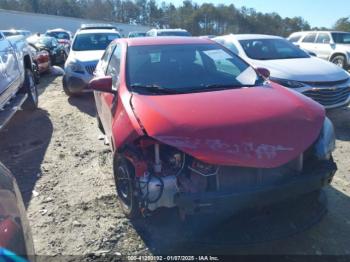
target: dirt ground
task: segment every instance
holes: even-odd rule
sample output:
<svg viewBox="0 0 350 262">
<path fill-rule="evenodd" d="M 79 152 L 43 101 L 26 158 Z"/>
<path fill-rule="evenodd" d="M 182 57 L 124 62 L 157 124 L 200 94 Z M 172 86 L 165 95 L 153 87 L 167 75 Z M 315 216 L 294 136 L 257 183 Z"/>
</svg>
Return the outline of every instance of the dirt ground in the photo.
<svg viewBox="0 0 350 262">
<path fill-rule="evenodd" d="M 313 206 L 306 201 L 301 201 L 306 215 L 298 217 L 300 225 L 293 221 L 286 226 L 281 222 L 285 218 L 303 212 L 290 205 L 287 211 L 283 207 L 280 215 L 276 210 L 266 218 L 259 220 L 246 222 L 245 229 L 233 227 L 226 231 L 227 219 L 215 227 L 215 232 L 221 232 L 219 237 L 203 237 L 203 232 L 197 235 L 190 233 L 194 224 L 185 225 L 178 220 L 174 210 L 163 210 L 149 218 L 135 221 L 130 221 L 124 217 L 117 203 L 111 165 L 111 151 L 99 138 L 100 134 L 96 125 L 94 102 L 91 95 L 74 98 L 69 98 L 62 92 L 61 77 L 44 76 L 40 85 L 40 109 L 32 113 L 19 112 L 4 131 L 0 133 L 0 160 L 15 174 L 25 201 L 34 239 L 37 255 L 78 255 L 88 257 L 99 257 L 105 254 L 141 255 L 154 254 L 187 254 L 191 253 L 206 254 L 307 254 L 350 255 L 350 108 L 338 110 L 328 113 L 336 128 L 337 140 L 337 148 L 334 157 L 338 165 L 338 171 L 332 185 L 326 188 L 325 192 L 328 199 L 328 212 L 321 218 L 312 214 Z M 290 235 L 286 228 L 292 224 L 298 233 Z M 263 221 L 271 221 L 270 228 L 262 228 Z M 250 231 L 247 241 L 242 241 L 242 235 Z M 312 221 L 308 221 L 311 227 L 301 225 L 310 217 Z M 324 210 L 319 207 L 315 207 L 321 214 Z"/>
</svg>

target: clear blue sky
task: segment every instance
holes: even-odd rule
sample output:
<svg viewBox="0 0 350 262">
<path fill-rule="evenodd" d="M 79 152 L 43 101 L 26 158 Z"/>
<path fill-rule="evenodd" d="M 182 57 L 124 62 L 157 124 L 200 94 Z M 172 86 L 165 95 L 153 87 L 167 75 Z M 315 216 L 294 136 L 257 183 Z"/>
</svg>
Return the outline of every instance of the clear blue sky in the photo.
<svg viewBox="0 0 350 262">
<path fill-rule="evenodd" d="M 199 4 L 203 3 L 222 4 L 228 5 L 232 3 L 237 7 L 245 6 L 249 8 L 253 8 L 261 12 L 277 12 L 283 17 L 288 17 L 300 16 L 309 22 L 311 26 L 319 26 L 332 27 L 338 18 L 350 16 L 350 0 L 191 0 Z M 182 4 L 183 0 L 164 0 L 166 2 L 171 2 L 177 6 Z M 163 0 L 157 0 L 160 4 Z"/>
</svg>

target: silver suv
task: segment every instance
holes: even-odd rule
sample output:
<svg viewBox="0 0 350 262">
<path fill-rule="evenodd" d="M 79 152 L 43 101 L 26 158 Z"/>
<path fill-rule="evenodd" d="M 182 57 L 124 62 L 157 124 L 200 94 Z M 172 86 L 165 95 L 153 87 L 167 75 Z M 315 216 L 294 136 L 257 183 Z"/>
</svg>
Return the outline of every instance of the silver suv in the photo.
<svg viewBox="0 0 350 262">
<path fill-rule="evenodd" d="M 350 33 L 346 32 L 334 31 L 307 31 L 303 32 L 296 32 L 289 36 L 288 40 L 292 42 L 299 47 L 310 52 L 314 53 L 318 57 L 329 61 L 345 69 L 348 69 L 350 65 Z"/>
</svg>

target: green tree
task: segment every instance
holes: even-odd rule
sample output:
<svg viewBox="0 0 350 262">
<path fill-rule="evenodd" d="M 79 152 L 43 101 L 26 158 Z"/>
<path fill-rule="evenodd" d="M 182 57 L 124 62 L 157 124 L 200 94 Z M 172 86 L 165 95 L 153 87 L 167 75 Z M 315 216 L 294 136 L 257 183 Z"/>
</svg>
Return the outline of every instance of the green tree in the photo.
<svg viewBox="0 0 350 262">
<path fill-rule="evenodd" d="M 344 17 L 346 18 L 341 18 L 335 23 L 334 28 L 335 30 L 344 31 L 350 31 L 350 17 Z"/>
</svg>

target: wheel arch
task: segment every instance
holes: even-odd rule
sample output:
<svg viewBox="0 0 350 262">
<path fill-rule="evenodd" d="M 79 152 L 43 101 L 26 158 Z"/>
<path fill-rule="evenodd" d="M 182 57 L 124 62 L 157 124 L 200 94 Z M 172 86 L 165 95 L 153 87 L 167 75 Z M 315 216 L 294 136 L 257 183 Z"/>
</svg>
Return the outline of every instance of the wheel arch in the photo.
<svg viewBox="0 0 350 262">
<path fill-rule="evenodd" d="M 30 55 L 26 54 L 28 55 L 25 55 L 23 59 L 24 69 L 28 69 L 32 71 L 33 71 L 33 68 L 32 63 L 33 63 L 31 58 Z"/>
<path fill-rule="evenodd" d="M 349 64 L 349 58 L 346 53 L 340 52 L 339 51 L 334 53 L 330 56 L 329 62 L 330 61 L 331 61 L 337 56 L 343 56 L 345 59 L 346 64 Z"/>
</svg>

